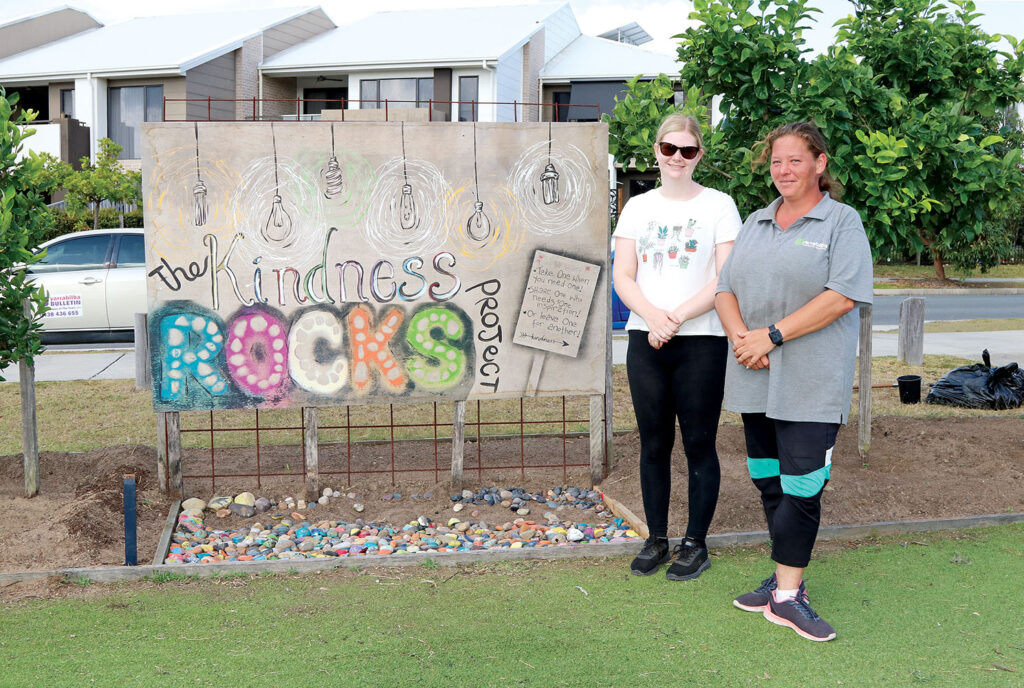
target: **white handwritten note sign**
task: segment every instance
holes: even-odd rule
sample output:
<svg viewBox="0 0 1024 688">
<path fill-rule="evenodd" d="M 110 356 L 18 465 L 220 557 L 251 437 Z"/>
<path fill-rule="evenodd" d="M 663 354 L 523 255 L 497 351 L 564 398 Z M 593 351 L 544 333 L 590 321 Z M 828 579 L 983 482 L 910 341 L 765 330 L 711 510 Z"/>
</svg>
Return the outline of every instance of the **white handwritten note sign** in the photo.
<svg viewBox="0 0 1024 688">
<path fill-rule="evenodd" d="M 513 338 L 513 343 L 571 357 L 577 356 L 600 272 L 601 266 L 543 251 L 536 250 Z"/>
</svg>

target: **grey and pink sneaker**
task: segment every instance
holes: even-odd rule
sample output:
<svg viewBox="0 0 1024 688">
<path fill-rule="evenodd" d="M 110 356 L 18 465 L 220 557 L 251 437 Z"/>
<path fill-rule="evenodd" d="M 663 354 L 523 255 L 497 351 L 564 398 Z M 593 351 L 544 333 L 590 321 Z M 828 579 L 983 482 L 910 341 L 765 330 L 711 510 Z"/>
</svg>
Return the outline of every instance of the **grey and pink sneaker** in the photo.
<svg viewBox="0 0 1024 688">
<path fill-rule="evenodd" d="M 809 640 L 820 642 L 828 641 L 836 638 L 836 633 L 833 627 L 824 620 L 810 607 L 805 587 L 802 582 L 796 596 L 792 599 L 781 602 L 776 601 L 774 593 L 770 594 L 767 608 L 763 612 L 765 618 L 773 623 L 791 628 L 799 635 Z"/>
<path fill-rule="evenodd" d="M 767 609 L 769 601 L 773 591 L 777 588 L 777 580 L 774 572 L 769 578 L 763 580 L 759 586 L 752 592 L 744 593 L 733 600 L 733 605 L 742 610 L 750 612 L 762 613 Z"/>
</svg>

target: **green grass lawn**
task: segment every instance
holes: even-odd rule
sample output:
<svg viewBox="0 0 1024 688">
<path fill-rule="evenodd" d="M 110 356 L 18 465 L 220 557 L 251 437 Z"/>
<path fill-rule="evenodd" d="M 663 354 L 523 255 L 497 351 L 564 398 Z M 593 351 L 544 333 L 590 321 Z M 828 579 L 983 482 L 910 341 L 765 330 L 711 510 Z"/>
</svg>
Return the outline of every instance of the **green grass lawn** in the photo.
<svg viewBox="0 0 1024 688">
<path fill-rule="evenodd" d="M 752 587 L 770 570 L 763 547 L 715 551 L 712 568 L 695 582 L 683 583 L 628 575 L 628 558 L 504 563 L 455 569 L 436 565 L 368 571 L 87 586 L 66 583 L 72 598 L 0 603 L 5 628 L 0 633 L 4 685 L 39 686 L 380 686 L 854 686 L 1020 686 L 1024 668 L 1024 599 L 1020 587 L 1024 553 L 1024 525 L 872 541 L 856 547 L 833 545 L 817 555 L 807 575 L 813 605 L 837 628 L 837 640 L 819 645 L 731 605 L 731 597 Z"/>
<path fill-rule="evenodd" d="M 936 279 L 934 265 L 889 265 L 881 263 L 874 266 L 874 278 L 893 278 L 902 279 L 919 278 Z M 999 265 L 984 273 L 977 270 L 970 272 L 960 271 L 948 265 L 945 267 L 947 278 L 954 279 L 969 277 L 985 279 L 990 278 L 1012 278 L 1024 280 L 1024 264 L 1019 265 Z"/>
</svg>

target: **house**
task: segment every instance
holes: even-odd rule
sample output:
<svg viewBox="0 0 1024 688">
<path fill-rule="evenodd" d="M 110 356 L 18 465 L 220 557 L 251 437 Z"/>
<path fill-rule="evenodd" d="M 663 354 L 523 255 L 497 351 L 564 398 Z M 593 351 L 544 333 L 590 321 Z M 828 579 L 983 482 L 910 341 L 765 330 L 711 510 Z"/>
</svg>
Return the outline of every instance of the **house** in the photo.
<svg viewBox="0 0 1024 688">
<path fill-rule="evenodd" d="M 253 99 L 280 96 L 273 83 L 266 85 L 259 80 L 258 65 L 280 51 L 336 27 L 332 20 L 318 7 L 244 11 L 139 18 L 108 26 L 99 26 L 22 51 L 0 60 L 0 82 L 5 88 L 31 94 L 28 105 L 39 111 L 39 122 L 55 119 L 63 112 L 89 126 L 90 154 L 95 156 L 99 139 L 108 137 L 123 147 L 122 157 L 129 168 L 139 163 L 139 123 L 167 119 L 250 119 Z"/>
<path fill-rule="evenodd" d="M 41 122 L 67 115 L 89 126 L 90 154 L 95 155 L 98 140 L 107 136 L 122 146 L 125 165 L 134 167 L 139 156 L 139 123 L 144 121 L 292 119 L 395 118 L 394 110 L 404 110 L 433 121 L 596 121 L 611 109 L 627 78 L 677 72 L 674 59 L 633 45 L 644 32 L 634 25 L 613 30 L 619 41 L 583 35 L 569 3 L 380 12 L 339 27 L 321 8 L 253 10 L 140 18 L 108 26 L 96 24 L 76 33 L 53 34 L 54 39 L 0 59 L 0 85 L 28 94 Z"/>
<path fill-rule="evenodd" d="M 583 35 L 569 3 L 562 3 L 383 12 L 321 34 L 265 60 L 259 71 L 266 78 L 279 79 L 293 97 L 306 100 L 303 111 L 296 116 L 317 116 L 324 109 L 420 108 L 429 111 L 428 118 L 437 121 L 547 121 L 560 111 L 560 120 L 597 121 L 601 113 L 610 111 L 613 93 L 618 93 L 626 79 L 641 74 L 653 77 L 662 72 L 677 72 L 673 58 L 617 42 Z M 577 106 L 571 110 L 558 106 L 563 93 Z M 589 71 L 581 65 L 588 61 L 600 67 Z"/>
</svg>

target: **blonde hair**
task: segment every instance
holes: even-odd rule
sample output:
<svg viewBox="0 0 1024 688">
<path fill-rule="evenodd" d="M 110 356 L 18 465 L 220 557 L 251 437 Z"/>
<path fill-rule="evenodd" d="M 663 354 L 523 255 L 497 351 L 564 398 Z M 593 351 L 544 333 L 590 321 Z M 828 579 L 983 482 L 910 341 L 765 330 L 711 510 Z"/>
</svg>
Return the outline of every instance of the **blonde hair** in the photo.
<svg viewBox="0 0 1024 688">
<path fill-rule="evenodd" d="M 818 127 L 812 122 L 795 122 L 782 125 L 774 129 L 762 140 L 756 145 L 762 149 L 754 161 L 754 165 L 761 165 L 769 160 L 775 141 L 785 136 L 794 136 L 800 138 L 815 158 L 824 153 L 828 161 L 828 147 L 824 137 Z M 827 166 L 818 179 L 818 187 L 820 191 L 828 192 L 831 197 L 838 200 L 843 192 L 842 185 L 831 176 Z"/>
<path fill-rule="evenodd" d="M 674 113 L 665 117 L 661 123 L 657 132 L 656 142 L 662 141 L 664 136 L 670 133 L 681 131 L 686 132 L 692 135 L 696 141 L 698 147 L 704 150 L 702 133 L 699 121 L 695 117 L 684 115 L 680 113 Z"/>
</svg>

